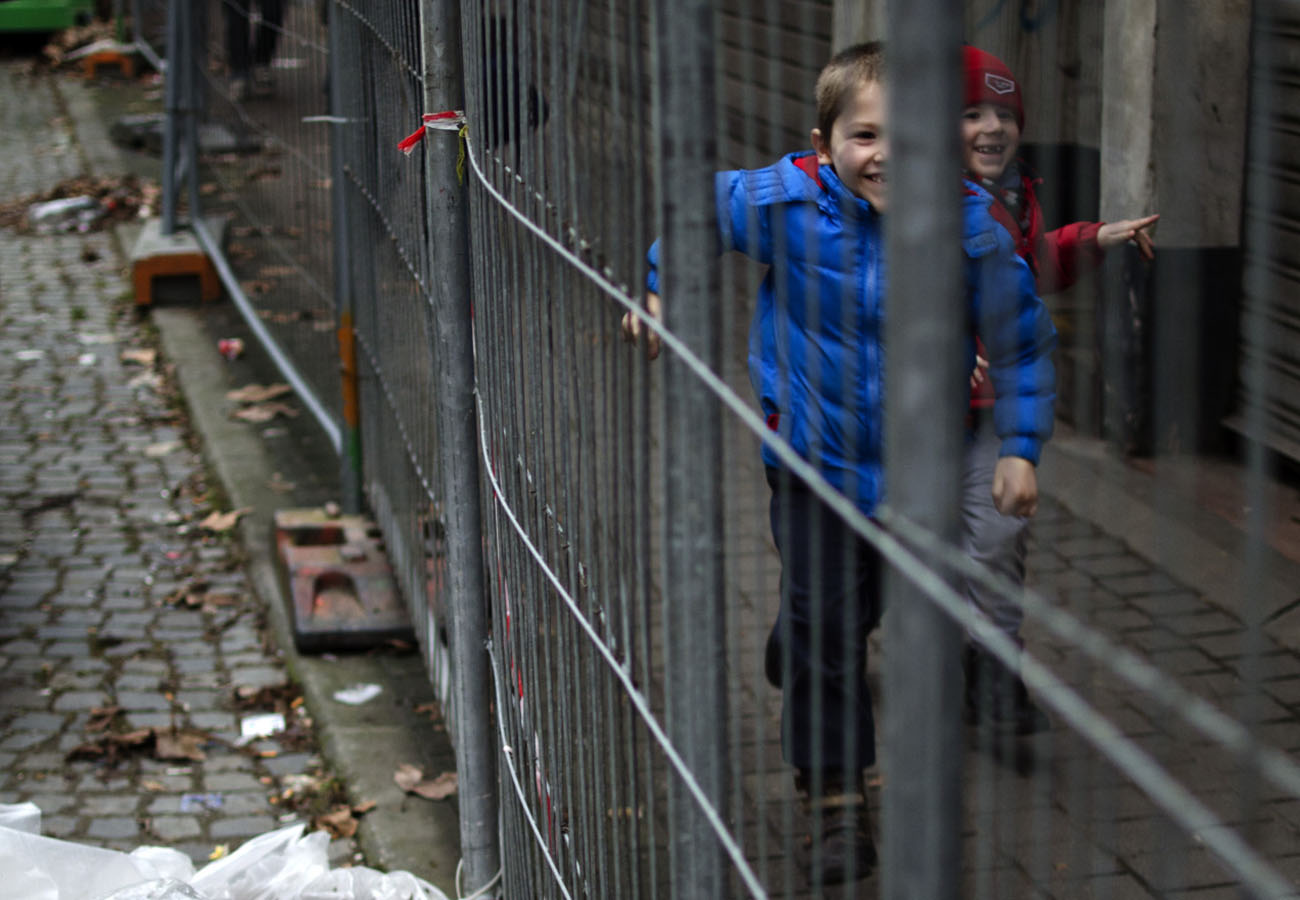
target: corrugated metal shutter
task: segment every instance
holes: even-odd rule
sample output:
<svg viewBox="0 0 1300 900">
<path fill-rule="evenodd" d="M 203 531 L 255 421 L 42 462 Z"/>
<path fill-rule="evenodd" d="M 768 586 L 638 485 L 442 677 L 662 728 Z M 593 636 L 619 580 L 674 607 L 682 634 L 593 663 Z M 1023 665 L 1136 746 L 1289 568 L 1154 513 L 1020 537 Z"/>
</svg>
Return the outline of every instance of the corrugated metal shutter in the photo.
<svg viewBox="0 0 1300 900">
<path fill-rule="evenodd" d="M 1300 3 L 1271 1 L 1257 4 L 1252 91 L 1252 141 L 1244 231 L 1246 274 L 1244 282 L 1240 382 L 1237 413 L 1226 424 L 1292 459 L 1300 460 Z"/>
</svg>

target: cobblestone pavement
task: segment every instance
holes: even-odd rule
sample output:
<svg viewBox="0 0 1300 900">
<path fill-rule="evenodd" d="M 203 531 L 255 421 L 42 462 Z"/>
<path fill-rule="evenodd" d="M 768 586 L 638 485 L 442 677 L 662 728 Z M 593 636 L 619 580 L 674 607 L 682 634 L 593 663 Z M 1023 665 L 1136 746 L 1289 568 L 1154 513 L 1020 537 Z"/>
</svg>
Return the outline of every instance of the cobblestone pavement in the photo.
<svg viewBox="0 0 1300 900">
<path fill-rule="evenodd" d="M 219 491 L 212 490 L 162 360 L 151 361 L 149 329 L 132 311 L 120 253 L 108 233 L 41 236 L 0 229 L 0 802 L 32 801 L 42 809 L 44 834 L 123 850 L 150 843 L 176 847 L 201 863 L 219 844 L 235 844 L 293 817 L 278 797 L 287 788 L 303 795 L 305 773 L 330 786 L 314 748 L 311 730 L 275 650 L 268 647 L 233 534 L 199 525 L 211 511 L 225 511 Z M 46 190 L 83 170 L 83 163 L 48 79 L 22 77 L 13 64 L 0 64 L 0 137 L 6 162 L 0 169 L 0 203 Z M 238 746 L 244 716 L 274 710 L 287 716 L 285 735 Z M 337 855 L 351 852 L 347 841 L 337 841 Z"/>
</svg>

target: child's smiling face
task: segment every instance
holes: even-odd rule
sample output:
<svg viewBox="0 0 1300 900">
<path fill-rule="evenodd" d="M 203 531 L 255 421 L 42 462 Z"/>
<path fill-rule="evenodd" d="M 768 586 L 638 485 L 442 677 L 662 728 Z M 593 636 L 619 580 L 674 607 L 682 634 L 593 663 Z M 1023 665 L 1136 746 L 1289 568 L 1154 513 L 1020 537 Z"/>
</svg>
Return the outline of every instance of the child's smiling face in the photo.
<svg viewBox="0 0 1300 900">
<path fill-rule="evenodd" d="M 1007 107 L 986 102 L 967 107 L 963 112 L 961 134 L 963 165 L 967 171 L 982 179 L 993 181 L 998 179 L 1015 157 L 1020 139 L 1020 129 L 1014 112 Z"/>
<path fill-rule="evenodd" d="M 885 212 L 887 195 L 886 165 L 888 156 L 888 144 L 886 126 L 886 99 L 883 85 L 877 81 L 868 81 L 858 89 L 834 121 L 829 138 L 819 129 L 812 130 L 812 143 L 820 164 L 831 166 L 840 180 L 854 194 L 867 201 L 879 212 Z"/>
</svg>

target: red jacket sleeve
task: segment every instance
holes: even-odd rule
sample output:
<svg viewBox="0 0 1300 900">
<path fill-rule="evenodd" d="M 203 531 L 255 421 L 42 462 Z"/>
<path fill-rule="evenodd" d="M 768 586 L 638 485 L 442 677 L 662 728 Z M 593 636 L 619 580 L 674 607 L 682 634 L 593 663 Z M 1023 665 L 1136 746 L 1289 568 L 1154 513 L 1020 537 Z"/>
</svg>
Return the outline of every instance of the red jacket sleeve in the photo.
<svg viewBox="0 0 1300 900">
<path fill-rule="evenodd" d="M 1103 253 L 1097 242 L 1097 235 L 1102 223 L 1088 222 L 1075 222 L 1044 234 L 1035 247 L 1035 254 L 1037 265 L 1037 285 L 1040 294 L 1047 294 L 1062 290 L 1072 285 L 1084 270 L 1094 268 L 1100 264 Z"/>
</svg>

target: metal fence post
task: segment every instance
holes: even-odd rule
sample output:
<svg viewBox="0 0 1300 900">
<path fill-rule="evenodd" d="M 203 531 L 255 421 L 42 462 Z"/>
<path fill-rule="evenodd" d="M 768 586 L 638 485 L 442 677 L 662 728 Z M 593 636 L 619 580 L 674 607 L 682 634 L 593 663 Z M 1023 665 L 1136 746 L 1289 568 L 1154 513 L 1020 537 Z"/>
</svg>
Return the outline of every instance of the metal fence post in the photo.
<svg viewBox="0 0 1300 900">
<path fill-rule="evenodd" d="M 345 78 L 340 24 L 336 13 L 330 12 L 328 29 L 328 46 L 329 112 L 333 119 L 330 129 L 331 147 L 331 174 L 332 231 L 334 254 L 334 288 L 338 322 L 337 330 L 342 386 L 342 423 L 340 462 L 340 484 L 341 504 L 348 513 L 360 513 L 362 506 L 362 472 L 359 388 L 350 247 L 351 231 L 349 225 L 346 178 L 344 160 L 344 129 L 347 125 L 341 87 Z"/>
<path fill-rule="evenodd" d="M 452 701 L 456 718 L 454 739 L 458 764 L 461 848 L 468 891 L 478 890 L 492 880 L 500 867 L 496 751 L 491 714 L 491 674 L 488 653 L 487 599 L 484 584 L 483 541 L 474 371 L 467 188 L 457 178 L 458 140 L 440 135 L 425 141 L 428 224 L 432 268 L 439 276 L 430 280 L 434 352 L 438 372 L 437 391 L 441 484 L 445 504 Z M 460 4 L 423 0 L 420 9 L 426 110 L 464 108 Z"/>
<path fill-rule="evenodd" d="M 167 19 L 167 45 L 166 49 L 167 69 L 165 77 L 165 112 L 163 142 L 162 187 L 162 233 L 169 236 L 175 232 L 177 201 L 176 190 L 179 118 L 182 101 L 181 68 L 180 61 L 189 58 L 184 45 L 187 30 L 183 21 L 187 16 L 188 4 L 183 0 L 170 0 Z"/>
<path fill-rule="evenodd" d="M 886 496 L 891 508 L 945 538 L 956 537 L 962 451 L 962 397 L 952 386 L 962 383 L 964 296 L 960 265 L 960 193 L 958 189 L 959 51 L 963 5 L 953 0 L 891 0 L 889 62 L 890 200 L 887 221 L 890 276 L 887 319 Z M 890 568 L 886 581 L 886 779 L 883 816 L 885 898 L 957 898 L 961 889 L 961 742 L 959 696 L 959 630 L 926 594 Z"/>
<path fill-rule="evenodd" d="M 725 601 L 722 560 L 721 491 L 722 414 L 716 397 L 704 388 L 682 360 L 671 354 L 664 364 L 665 395 L 672 398 L 663 421 L 665 504 L 664 567 L 667 728 L 708 800 L 718 809 L 726 808 L 727 784 Z M 715 372 L 721 364 L 721 316 L 713 182 L 717 156 L 713 4 L 704 0 L 661 0 L 655 6 L 654 66 L 657 91 L 658 187 L 664 267 L 665 320 Z M 726 855 L 701 809 L 680 779 L 672 779 L 669 792 L 670 842 L 673 895 L 680 897 L 719 897 L 729 895 Z"/>
</svg>

